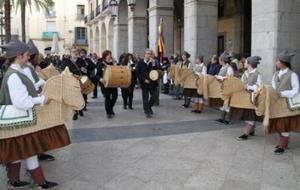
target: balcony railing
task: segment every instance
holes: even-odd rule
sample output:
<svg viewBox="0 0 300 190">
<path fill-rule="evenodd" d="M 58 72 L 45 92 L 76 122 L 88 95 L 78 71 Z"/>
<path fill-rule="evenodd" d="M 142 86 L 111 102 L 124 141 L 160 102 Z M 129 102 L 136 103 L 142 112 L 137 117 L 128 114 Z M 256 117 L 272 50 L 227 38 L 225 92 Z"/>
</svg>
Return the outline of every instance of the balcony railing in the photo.
<svg viewBox="0 0 300 190">
<path fill-rule="evenodd" d="M 105 11 L 109 6 L 109 1 L 108 0 L 104 0 L 102 6 L 102 11 Z"/>
<path fill-rule="evenodd" d="M 87 45 L 88 43 L 87 39 L 76 39 L 75 42 L 76 45 Z"/>
<path fill-rule="evenodd" d="M 89 16 L 87 14 L 87 17 L 86 15 L 84 19 L 85 23 L 86 25 L 89 20 L 88 19 Z"/>
<path fill-rule="evenodd" d="M 95 12 L 93 10 L 90 15 L 90 19 L 93 20 L 95 16 Z"/>
<path fill-rule="evenodd" d="M 96 9 L 96 16 L 98 16 L 101 12 L 101 6 L 99 4 Z"/>
<path fill-rule="evenodd" d="M 57 34 L 58 37 L 58 32 L 43 32 L 42 34 L 42 38 L 45 39 L 51 39 L 49 40 L 53 39 L 54 34 Z"/>
</svg>

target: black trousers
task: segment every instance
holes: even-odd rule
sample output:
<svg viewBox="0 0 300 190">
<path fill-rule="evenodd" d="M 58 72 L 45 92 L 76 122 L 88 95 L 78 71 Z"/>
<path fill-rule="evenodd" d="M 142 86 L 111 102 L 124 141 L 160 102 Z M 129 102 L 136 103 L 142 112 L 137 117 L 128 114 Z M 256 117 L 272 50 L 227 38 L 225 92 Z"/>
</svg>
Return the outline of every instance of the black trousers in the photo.
<svg viewBox="0 0 300 190">
<path fill-rule="evenodd" d="M 127 106 L 132 107 L 133 97 L 134 91 L 134 87 L 131 89 L 125 89 L 123 88 L 121 89 L 123 101 L 124 106 L 125 106 L 129 105 Z"/>
<path fill-rule="evenodd" d="M 153 106 L 155 102 L 156 88 L 142 88 L 142 95 L 143 103 L 144 113 L 146 114 L 150 114 L 152 111 L 152 106 Z"/>
<path fill-rule="evenodd" d="M 92 81 L 95 87 L 93 92 L 93 96 L 96 97 L 98 97 L 98 87 L 97 89 L 99 82 L 97 79 L 93 79 Z"/>
<path fill-rule="evenodd" d="M 114 113 L 113 109 L 117 100 L 118 94 L 118 89 L 116 88 L 106 88 L 102 87 L 102 92 L 104 93 L 105 101 L 105 105 L 106 113 L 109 115 L 114 114 Z"/>
</svg>

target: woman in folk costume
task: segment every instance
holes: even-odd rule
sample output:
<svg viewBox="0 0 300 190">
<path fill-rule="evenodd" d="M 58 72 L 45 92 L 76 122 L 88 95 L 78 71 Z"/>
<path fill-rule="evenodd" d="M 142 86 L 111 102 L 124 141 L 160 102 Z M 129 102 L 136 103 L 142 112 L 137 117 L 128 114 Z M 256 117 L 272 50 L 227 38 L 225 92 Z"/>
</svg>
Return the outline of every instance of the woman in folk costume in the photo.
<svg viewBox="0 0 300 190">
<path fill-rule="evenodd" d="M 197 91 L 196 91 L 189 89 L 185 89 L 183 90 L 184 100 L 184 104 L 182 105 L 184 108 L 188 108 L 190 104 L 191 98 L 191 97 L 198 96 Z M 188 52 L 184 51 L 182 55 L 182 62 L 180 64 L 180 68 L 186 68 L 193 69 L 192 64 L 189 59 L 190 58 L 190 54 Z"/>
<path fill-rule="evenodd" d="M 234 71 L 232 67 L 230 65 L 231 60 L 231 56 L 226 52 L 225 52 L 220 56 L 219 61 L 222 66 L 222 67 L 219 72 L 218 75 L 215 76 L 217 79 L 221 81 L 226 80 L 227 77 L 232 76 L 234 75 Z M 228 106 L 224 106 L 219 109 L 222 111 L 221 118 L 217 120 L 217 121 L 221 123 L 228 124 L 230 123 L 230 109 Z"/>
<path fill-rule="evenodd" d="M 195 64 L 194 68 L 193 69 L 194 73 L 199 76 L 207 74 L 207 68 L 205 64 L 203 59 L 205 58 L 202 56 L 198 56 L 200 57 L 196 57 Z M 203 102 L 204 100 L 202 95 L 197 95 L 197 97 L 195 99 L 195 109 L 191 111 L 193 112 L 196 113 L 201 113 L 203 109 Z"/>
<path fill-rule="evenodd" d="M 24 74 L 33 82 L 35 87 L 39 94 L 40 92 L 41 94 L 42 88 L 41 88 L 45 83 L 46 82 L 42 79 L 40 79 L 35 71 L 35 70 L 34 66 L 32 62 L 34 61 L 35 57 L 39 55 L 39 52 L 37 48 L 33 42 L 34 41 L 30 40 L 27 45 L 28 45 L 29 49 L 29 54 L 30 58 L 28 62 L 23 68 Z"/>
<path fill-rule="evenodd" d="M 45 83 L 46 82 L 42 79 L 40 79 L 35 71 L 35 70 L 34 66 L 39 64 L 38 63 L 34 63 L 36 59 L 37 56 L 39 56 L 39 51 L 31 39 L 27 44 L 27 45 L 29 48 L 29 54 L 30 58 L 28 62 L 23 68 L 24 74 L 31 80 L 34 85 L 37 92 L 39 95 L 42 91 L 42 87 Z M 43 153 L 38 155 L 38 159 L 41 161 L 54 161 L 55 159 L 53 156 L 46 154 Z"/>
<path fill-rule="evenodd" d="M 31 183 L 20 181 L 20 176 L 21 160 L 25 160 L 26 166 L 38 188 L 41 189 L 52 189 L 59 185 L 53 182 L 49 182 L 45 179 L 42 168 L 39 163 L 37 155 L 47 151 L 65 146 L 71 143 L 66 127 L 64 125 L 12 138 L 0 139 L 0 164 L 5 165 L 7 169 L 8 183 L 8 188 L 13 189 L 27 188 Z M 28 62 L 29 54 L 29 49 L 27 45 L 21 42 L 15 41 L 11 41 L 11 42 L 1 47 L 7 54 L 10 66 L 5 74 L 0 94 L 0 105 L 12 105 L 21 110 L 28 110 L 32 108 L 36 105 L 43 105 L 49 103 L 49 99 L 43 95 L 39 96 L 33 83 L 26 77 L 22 68 Z M 14 130 L 14 128 L 5 130 Z"/>
<path fill-rule="evenodd" d="M 285 50 L 278 55 L 278 59 L 276 65 L 279 70 L 274 75 L 272 79 L 272 86 L 278 93 L 280 97 L 287 98 L 293 98 L 299 91 L 299 79 L 296 73 L 292 71 L 291 60 L 294 55 L 290 51 Z M 290 132 L 294 131 L 299 133 L 300 129 L 299 121 L 300 123 L 300 115 L 295 116 L 279 118 L 274 119 L 270 119 L 268 131 L 270 133 L 279 133 L 280 137 L 280 142 L 276 147 L 274 153 L 277 154 L 283 154 L 288 147 L 289 141 Z"/>
<path fill-rule="evenodd" d="M 242 76 L 241 80 L 243 81 L 246 90 L 250 92 L 251 92 L 255 91 L 258 87 L 262 85 L 262 76 L 258 70 L 257 71 L 257 67 L 260 63 L 261 57 L 257 56 L 253 56 L 247 58 L 244 65 L 245 69 L 247 69 Z M 245 123 L 244 134 L 238 137 L 237 139 L 242 141 L 243 140 L 247 140 L 249 136 L 254 136 L 255 132 L 255 126 L 256 122 L 259 118 L 256 114 L 254 109 L 232 108 L 231 109 L 232 120 L 234 120 L 241 121 L 239 120 L 245 121 Z"/>
</svg>

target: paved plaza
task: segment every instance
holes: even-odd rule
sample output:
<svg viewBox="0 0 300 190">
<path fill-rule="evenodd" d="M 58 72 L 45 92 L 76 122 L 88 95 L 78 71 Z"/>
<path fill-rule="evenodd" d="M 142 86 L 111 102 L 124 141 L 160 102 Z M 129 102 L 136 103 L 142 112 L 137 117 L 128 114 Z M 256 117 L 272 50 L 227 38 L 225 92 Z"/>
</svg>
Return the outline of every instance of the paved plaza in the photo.
<svg viewBox="0 0 300 190">
<path fill-rule="evenodd" d="M 121 95 L 119 97 L 115 112 L 117 116 L 111 120 L 106 119 L 102 97 L 95 100 L 89 98 L 88 112 L 71 126 L 70 131 L 73 144 L 61 150 L 50 152 L 58 159 L 54 162 L 42 163 L 47 179 L 59 182 L 61 190 L 300 190 L 300 134 L 293 134 L 290 148 L 286 154 L 279 156 L 273 155 L 273 148 L 277 141 L 277 136 L 265 136 L 260 126 L 257 135 L 247 142 L 240 142 L 235 139 L 242 131 L 242 123 L 226 126 L 217 124 L 214 120 L 219 116 L 218 111 L 206 108 L 204 113 L 200 115 L 193 114 L 189 110 L 181 108 L 182 101 L 172 100 L 169 96 L 161 95 L 160 106 L 154 108 L 155 115 L 153 119 L 146 119 L 143 113 L 140 91 L 136 90 L 133 111 L 123 110 Z M 0 167 L 0 190 L 6 190 L 6 175 L 4 167 Z M 22 179 L 28 180 L 28 176 L 22 171 Z"/>
</svg>

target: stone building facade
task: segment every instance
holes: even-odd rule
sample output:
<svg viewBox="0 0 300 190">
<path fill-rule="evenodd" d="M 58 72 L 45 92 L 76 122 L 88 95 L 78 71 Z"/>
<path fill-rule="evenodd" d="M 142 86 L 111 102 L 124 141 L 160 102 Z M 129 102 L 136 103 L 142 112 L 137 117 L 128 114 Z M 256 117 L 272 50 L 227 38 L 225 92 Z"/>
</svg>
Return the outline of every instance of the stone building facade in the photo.
<svg viewBox="0 0 300 190">
<path fill-rule="evenodd" d="M 55 33 L 58 37 L 59 53 L 60 54 L 68 53 L 70 48 L 74 46 L 82 47 L 87 49 L 88 45 L 87 36 L 87 26 L 85 25 L 84 18 L 88 10 L 87 6 L 88 2 L 85 0 L 54 0 L 54 6 L 50 8 L 48 14 L 46 11 L 40 10 L 41 11 L 36 10 L 34 3 L 33 3 L 31 11 L 27 6 L 26 19 L 26 42 L 31 38 L 41 51 L 43 53 L 47 53 L 49 51 L 42 51 L 51 49 L 52 43 L 52 38 Z M 12 35 L 17 35 L 21 39 L 21 21 L 20 10 L 16 11 L 13 7 L 12 12 L 17 14 L 12 14 L 12 19 L 11 23 L 12 29 Z"/>
<path fill-rule="evenodd" d="M 164 33 L 167 56 L 184 51 L 188 51 L 192 56 L 192 61 L 196 55 L 204 55 L 207 63 L 211 56 L 226 50 L 241 56 L 258 55 L 263 58 L 260 68 L 264 75 L 264 81 L 269 82 L 275 69 L 276 54 L 286 48 L 295 52 L 296 56 L 293 60 L 293 66 L 295 71 L 300 75 L 300 64 L 297 63 L 300 57 L 300 0 L 269 0 L 265 1 L 259 0 L 136 0 L 136 5 L 133 11 L 128 7 L 126 0 L 118 0 L 119 6 L 118 15 L 116 19 L 111 18 L 111 12 L 109 8 L 109 0 L 88 0 L 89 14 L 85 17 L 85 22 L 89 29 L 88 33 L 89 37 L 89 48 L 90 52 L 95 52 L 99 54 L 106 49 L 112 50 L 116 59 L 122 52 L 131 52 L 142 54 L 144 49 L 148 47 L 154 50 L 157 50 L 158 30 L 158 24 L 162 17 L 164 24 Z"/>
</svg>

